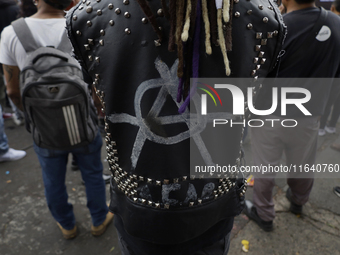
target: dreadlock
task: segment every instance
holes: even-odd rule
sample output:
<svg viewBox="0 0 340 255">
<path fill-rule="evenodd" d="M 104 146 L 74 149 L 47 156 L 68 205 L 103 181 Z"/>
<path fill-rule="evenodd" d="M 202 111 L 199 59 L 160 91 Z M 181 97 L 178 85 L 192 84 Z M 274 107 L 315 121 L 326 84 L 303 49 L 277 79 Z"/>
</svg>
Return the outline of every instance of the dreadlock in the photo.
<svg viewBox="0 0 340 255">
<path fill-rule="evenodd" d="M 170 29 L 168 47 L 168 51 L 175 51 L 177 46 L 177 51 L 179 62 L 177 73 L 179 81 L 177 100 L 179 103 L 182 99 L 184 103 L 180 108 L 179 112 L 184 112 L 189 102 L 192 95 L 196 89 L 195 83 L 190 91 L 190 77 L 199 78 L 199 54 L 201 26 L 204 25 L 205 39 L 205 48 L 206 54 L 210 55 L 212 51 L 211 43 L 220 47 L 224 62 L 226 75 L 229 76 L 231 73 L 227 51 L 232 51 L 232 16 L 233 0 L 161 0 L 164 16 L 170 21 Z M 150 22 L 159 39 L 158 41 L 162 43 L 162 32 L 159 28 L 157 21 L 147 1 L 145 0 L 137 0 L 138 3 Z"/>
</svg>

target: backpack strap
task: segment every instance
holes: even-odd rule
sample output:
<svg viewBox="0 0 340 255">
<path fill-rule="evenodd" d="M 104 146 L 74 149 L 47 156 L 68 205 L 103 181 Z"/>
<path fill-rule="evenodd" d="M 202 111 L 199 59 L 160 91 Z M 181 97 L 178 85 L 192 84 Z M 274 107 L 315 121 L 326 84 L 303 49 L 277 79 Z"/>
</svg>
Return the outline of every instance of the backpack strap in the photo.
<svg viewBox="0 0 340 255">
<path fill-rule="evenodd" d="M 327 13 L 329 13 L 322 7 L 320 7 L 320 13 L 319 17 L 314 26 L 312 30 L 298 49 L 287 58 L 280 67 L 280 69 L 284 69 L 292 64 L 297 62 L 298 61 L 299 61 L 307 55 L 305 54 L 309 54 L 310 45 L 312 45 L 316 37 L 321 29 L 325 23 L 327 17 Z"/>
<path fill-rule="evenodd" d="M 21 18 L 11 23 L 16 34 L 19 40 L 27 53 L 35 50 L 39 47 L 36 42 L 24 18 Z"/>
<path fill-rule="evenodd" d="M 66 53 L 70 53 L 72 48 L 71 44 L 68 38 L 66 30 L 63 33 L 61 40 L 58 46 L 57 45 L 57 49 L 61 51 Z"/>
</svg>

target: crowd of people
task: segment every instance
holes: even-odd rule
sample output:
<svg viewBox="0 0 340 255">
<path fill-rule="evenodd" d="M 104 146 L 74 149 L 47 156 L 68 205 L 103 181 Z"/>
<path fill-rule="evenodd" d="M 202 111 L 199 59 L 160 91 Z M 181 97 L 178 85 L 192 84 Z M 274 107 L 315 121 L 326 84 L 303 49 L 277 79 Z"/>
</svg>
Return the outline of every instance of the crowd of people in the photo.
<svg viewBox="0 0 340 255">
<path fill-rule="evenodd" d="M 254 84 L 253 97 L 257 109 L 271 109 L 271 93 L 273 86 L 263 86 L 257 80 L 268 77 L 289 78 L 291 82 L 287 87 L 300 87 L 294 82 L 296 78 L 316 79 L 306 87 L 312 94 L 308 110 L 310 116 L 301 115 L 302 104 L 289 107 L 284 115 L 280 99 L 279 107 L 268 116 L 257 116 L 256 119 L 293 119 L 299 124 L 292 128 L 273 126 L 270 121 L 260 128 L 251 128 L 253 164 L 279 166 L 284 153 L 287 165 L 315 165 L 318 136 L 335 133 L 340 111 L 340 86 L 332 78 L 340 78 L 340 0 L 335 0 L 330 11 L 316 6 L 314 0 L 283 0 L 279 2 L 264 0 L 245 1 L 241 0 L 134 1 L 124 0 L 36 0 L 20 2 L 21 10 L 15 0 L 0 0 L 1 27 L 0 56 L 8 101 L 13 111 L 13 119 L 18 126 L 26 123 L 26 127 L 32 134 L 34 149 L 41 165 L 47 205 L 65 239 L 74 239 L 78 233 L 73 207 L 69 202 L 65 184 L 68 154 L 73 154 L 73 167 L 80 170 L 86 188 L 87 204 L 92 220 L 91 232 L 95 237 L 104 234 L 108 225 L 113 221 L 118 233 L 121 252 L 125 255 L 176 254 L 215 255 L 228 253 L 234 217 L 243 211 L 265 231 L 272 231 L 275 214 L 273 196 L 276 174 L 271 173 L 255 175 L 253 201 L 244 199 L 247 183 L 241 174 L 213 178 L 204 178 L 191 174 L 191 149 L 199 152 L 198 162 L 208 165 L 214 160 L 214 155 L 209 153 L 209 141 L 196 134 L 205 130 L 202 124 L 192 125 L 190 102 L 197 102 L 197 86 L 190 83 L 190 78 L 250 78 Z M 292 214 L 301 214 L 313 187 L 314 176 L 289 173 L 287 177 L 288 189 L 286 193 Z M 246 129 L 240 125 L 229 129 L 215 141 L 223 141 L 223 156 L 230 165 L 241 167 L 244 155 L 242 147 Z M 27 152 L 9 148 L 4 129 L 3 114 L 0 105 L 0 162 L 20 160 Z M 104 128 L 108 163 L 111 171 L 110 205 L 106 205 L 105 180 L 101 158 L 102 137 L 98 125 L 101 121 Z M 290 100 L 302 98 L 296 89 L 289 96 Z M 244 121 L 252 118 L 246 101 Z M 340 151 L 340 144 L 332 144 L 332 149 Z M 334 187 L 334 193 L 340 197 L 340 187 Z"/>
</svg>

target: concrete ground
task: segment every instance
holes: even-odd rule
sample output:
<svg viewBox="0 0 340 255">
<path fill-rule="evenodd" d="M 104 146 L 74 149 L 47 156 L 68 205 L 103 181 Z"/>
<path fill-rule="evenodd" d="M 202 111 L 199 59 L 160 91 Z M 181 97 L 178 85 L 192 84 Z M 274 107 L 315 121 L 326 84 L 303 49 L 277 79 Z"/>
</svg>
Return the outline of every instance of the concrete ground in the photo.
<svg viewBox="0 0 340 255">
<path fill-rule="evenodd" d="M 11 119 L 5 121 L 5 131 L 8 137 L 10 146 L 16 149 L 24 149 L 28 155 L 20 161 L 0 163 L 0 255 L 12 255 L 23 254 L 28 255 L 53 254 L 76 255 L 105 254 L 116 255 L 120 254 L 117 240 L 117 236 L 114 226 L 110 225 L 104 235 L 96 238 L 91 235 L 90 230 L 91 221 L 86 205 L 85 189 L 81 182 L 81 177 L 79 171 L 72 171 L 69 164 L 66 181 L 70 202 L 73 204 L 80 236 L 70 241 L 64 240 L 46 205 L 40 167 L 32 146 L 32 139 L 23 126 L 16 126 Z M 340 178 L 316 179 L 310 200 L 304 208 L 304 214 L 299 218 L 289 212 L 289 203 L 285 197 L 286 183 L 284 179 L 277 179 L 277 185 L 275 189 L 276 217 L 274 223 L 274 232 L 266 233 L 244 215 L 236 217 L 229 254 L 243 254 L 241 240 L 249 240 L 250 246 L 248 254 L 256 255 L 273 254 L 283 255 L 340 254 L 340 198 L 333 193 L 332 188 L 340 183 Z M 335 134 L 320 138 L 317 162 L 340 163 L 340 153 L 332 150 L 329 146 L 334 141 L 340 142 L 339 134 Z M 250 142 L 245 145 L 247 162 L 251 162 Z M 252 188 L 248 188 L 246 199 L 252 199 Z M 107 173 L 108 165 L 104 161 L 104 168 Z M 102 159 L 104 160 L 106 155 L 103 147 Z M 109 196 L 108 187 L 107 185 L 107 196 Z"/>
</svg>

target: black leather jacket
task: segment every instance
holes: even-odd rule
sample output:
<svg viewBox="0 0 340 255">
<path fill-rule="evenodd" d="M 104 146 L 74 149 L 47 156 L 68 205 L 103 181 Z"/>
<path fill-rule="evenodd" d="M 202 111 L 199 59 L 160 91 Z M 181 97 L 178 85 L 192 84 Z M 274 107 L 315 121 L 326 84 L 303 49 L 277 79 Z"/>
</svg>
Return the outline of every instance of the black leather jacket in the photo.
<svg viewBox="0 0 340 255">
<path fill-rule="evenodd" d="M 76 56 L 92 78 L 98 94 L 103 102 L 106 118 L 108 160 L 114 176 L 112 180 L 110 210 L 119 217 L 118 231 L 128 233 L 129 237 L 133 237 L 146 242 L 174 247 L 173 253 L 164 251 L 156 254 L 189 254 L 202 247 L 217 241 L 231 231 L 234 216 L 239 214 L 243 207 L 244 183 L 235 179 L 193 179 L 189 174 L 190 154 L 190 137 L 186 135 L 188 130 L 184 117 L 179 118 L 178 109 L 181 104 L 175 103 L 178 83 L 177 70 L 177 52 L 169 52 L 167 35 L 170 28 L 169 21 L 162 15 L 157 15 L 157 11 L 161 8 L 161 1 L 148 1 L 151 8 L 164 35 L 161 45 L 155 46 L 157 36 L 149 22 L 145 22 L 145 16 L 136 1 L 108 0 L 91 0 L 82 2 L 68 14 L 68 31 Z M 231 63 L 232 77 L 265 77 L 275 66 L 285 33 L 284 25 L 277 9 L 272 1 L 240 1 L 236 0 L 234 4 L 233 17 L 233 50 L 228 53 Z M 225 77 L 225 71 L 220 47 L 213 46 L 213 55 L 206 55 L 202 36 L 200 63 L 199 67 L 200 77 Z M 226 134 L 227 143 L 225 147 L 225 152 L 231 165 L 240 162 L 241 150 L 242 128 L 236 127 Z M 196 240 L 195 245 L 186 245 L 192 240 Z M 182 244 L 188 249 L 175 249 Z M 198 237 L 205 237 L 198 241 Z"/>
</svg>

